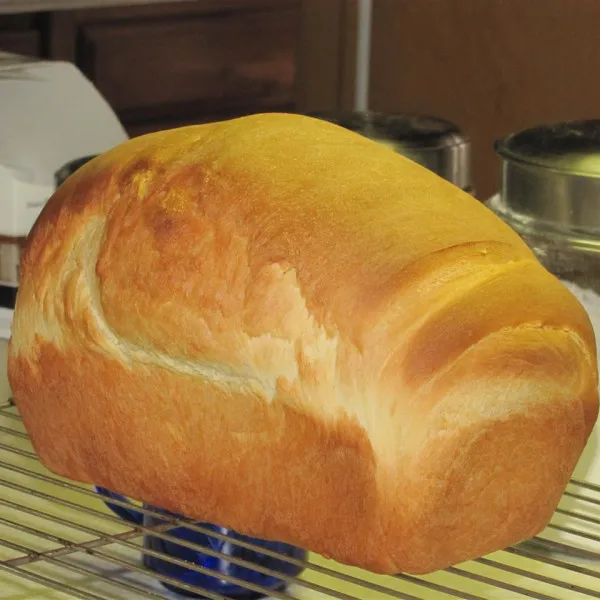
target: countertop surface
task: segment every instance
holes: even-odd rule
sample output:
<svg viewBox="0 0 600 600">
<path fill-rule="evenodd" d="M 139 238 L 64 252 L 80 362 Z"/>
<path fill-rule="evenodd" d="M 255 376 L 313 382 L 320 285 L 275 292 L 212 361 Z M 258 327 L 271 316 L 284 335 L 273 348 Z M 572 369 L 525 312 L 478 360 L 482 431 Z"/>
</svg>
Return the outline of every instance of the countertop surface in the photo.
<svg viewBox="0 0 600 600">
<path fill-rule="evenodd" d="M 0 340 L 8 340 L 10 336 L 11 325 L 12 321 L 12 311 L 3 307 L 0 307 Z"/>
<path fill-rule="evenodd" d="M 7 375 L 7 354 L 8 340 L 10 337 L 10 333 L 12 318 L 12 312 L 0 306 L 0 405 L 6 401 L 10 395 L 10 388 Z"/>
<path fill-rule="evenodd" d="M 129 6 L 155 4 L 163 4 L 186 1 L 193 1 L 191 0 L 0 0 L 0 14 L 19 13 L 45 11 L 51 11 L 75 9 L 100 8 L 105 8 L 119 6 Z"/>
</svg>

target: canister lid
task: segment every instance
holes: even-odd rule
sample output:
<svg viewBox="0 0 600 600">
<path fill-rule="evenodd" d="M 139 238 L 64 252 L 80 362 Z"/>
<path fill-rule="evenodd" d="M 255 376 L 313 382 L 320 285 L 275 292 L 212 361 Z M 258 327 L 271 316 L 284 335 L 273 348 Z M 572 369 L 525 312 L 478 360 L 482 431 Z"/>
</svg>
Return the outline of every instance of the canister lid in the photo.
<svg viewBox="0 0 600 600">
<path fill-rule="evenodd" d="M 311 115 L 337 124 L 392 148 L 401 154 L 429 169 L 463 189 L 471 189 L 470 143 L 467 136 L 461 132 L 457 125 L 451 122 L 437 117 L 403 114 L 385 114 L 374 112 L 319 112 Z"/>
<path fill-rule="evenodd" d="M 584 120 L 558 123 L 531 128 L 508 136 L 496 142 L 496 149 L 500 156 L 507 160 L 517 161 L 572 174 L 590 177 L 600 177 L 600 120 Z"/>
<path fill-rule="evenodd" d="M 98 155 L 89 155 L 70 161 L 57 170 L 55 174 L 55 184 L 56 188 L 60 187 L 68 177 L 74 173 L 85 164 L 97 156 Z"/>
</svg>

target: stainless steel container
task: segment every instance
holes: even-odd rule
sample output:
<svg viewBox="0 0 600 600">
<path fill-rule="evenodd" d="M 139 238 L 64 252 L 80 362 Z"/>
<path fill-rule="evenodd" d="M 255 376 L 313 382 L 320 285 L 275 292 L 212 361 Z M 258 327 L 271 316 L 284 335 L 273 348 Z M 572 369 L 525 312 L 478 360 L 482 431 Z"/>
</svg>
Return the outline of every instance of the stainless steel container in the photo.
<svg viewBox="0 0 600 600">
<path fill-rule="evenodd" d="M 399 114 L 391 115 L 372 112 L 320 112 L 311 115 L 337 124 L 348 129 L 355 131 L 380 143 L 390 146 L 398 152 L 432 171 L 466 191 L 473 193 L 469 139 L 455 124 L 435 117 Z"/>
<path fill-rule="evenodd" d="M 516 230 L 528 243 L 544 265 L 562 279 L 600 294 L 600 120 L 567 122 L 533 128 L 509 136 L 496 142 L 496 149 L 503 161 L 500 193 L 488 202 L 488 206 Z"/>
</svg>

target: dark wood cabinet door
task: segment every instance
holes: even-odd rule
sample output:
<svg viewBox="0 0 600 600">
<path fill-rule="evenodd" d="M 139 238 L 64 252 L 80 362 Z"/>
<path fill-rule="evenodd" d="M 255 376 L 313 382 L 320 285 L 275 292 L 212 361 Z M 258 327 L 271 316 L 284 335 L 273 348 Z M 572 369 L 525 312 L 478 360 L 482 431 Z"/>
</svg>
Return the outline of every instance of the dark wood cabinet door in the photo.
<svg viewBox="0 0 600 600">
<path fill-rule="evenodd" d="M 43 53 L 42 34 L 40 27 L 40 20 L 37 15 L 0 15 L 0 51 L 13 53 L 35 57 L 41 57 Z"/>
<path fill-rule="evenodd" d="M 117 112 L 132 135 L 172 126 L 269 110 L 294 110 L 297 103 L 297 62 L 300 16 L 300 0 L 200 0 L 176 4 L 73 12 L 56 16 L 54 29 L 64 37 L 69 32 L 75 43 L 71 45 L 63 43 L 56 46 L 58 54 L 72 52 L 74 61 L 93 82 Z"/>
</svg>

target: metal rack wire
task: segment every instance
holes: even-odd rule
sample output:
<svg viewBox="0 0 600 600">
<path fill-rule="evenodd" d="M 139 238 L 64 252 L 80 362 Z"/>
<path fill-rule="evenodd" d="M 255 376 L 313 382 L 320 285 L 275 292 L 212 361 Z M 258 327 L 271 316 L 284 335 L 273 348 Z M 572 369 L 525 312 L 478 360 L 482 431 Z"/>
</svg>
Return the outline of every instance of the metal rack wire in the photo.
<svg viewBox="0 0 600 600">
<path fill-rule="evenodd" d="M 164 522 L 164 516 L 142 507 L 140 511 L 163 518 L 162 525 L 132 527 L 110 512 L 92 488 L 65 480 L 50 473 L 38 462 L 15 407 L 8 402 L 0 405 L 0 599 L 21 600 L 38 598 L 100 600 L 111 599 L 178 598 L 158 583 L 170 583 L 189 593 L 213 600 L 222 600 L 223 596 L 148 570 L 139 559 L 145 553 L 241 585 L 255 592 L 283 600 L 323 599 L 358 600 L 368 599 L 433 600 L 455 598 L 474 600 L 535 598 L 539 600 L 579 600 L 585 598 L 600 598 L 600 487 L 583 481 L 572 481 L 549 527 L 537 538 L 519 546 L 427 576 L 379 576 L 311 555 L 308 561 L 285 557 L 179 519 Z M 142 545 L 142 537 L 147 533 L 277 577 L 288 584 L 284 591 L 273 591 L 160 553 Z M 299 577 L 293 578 L 204 547 L 199 547 L 171 536 L 168 530 L 181 525 L 293 564 L 304 569 Z"/>
</svg>

